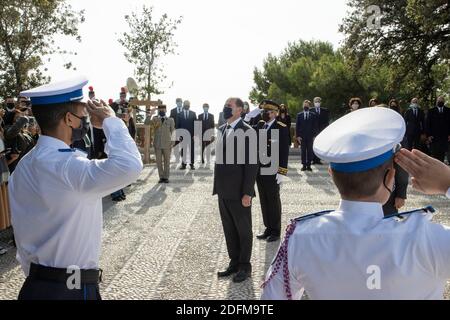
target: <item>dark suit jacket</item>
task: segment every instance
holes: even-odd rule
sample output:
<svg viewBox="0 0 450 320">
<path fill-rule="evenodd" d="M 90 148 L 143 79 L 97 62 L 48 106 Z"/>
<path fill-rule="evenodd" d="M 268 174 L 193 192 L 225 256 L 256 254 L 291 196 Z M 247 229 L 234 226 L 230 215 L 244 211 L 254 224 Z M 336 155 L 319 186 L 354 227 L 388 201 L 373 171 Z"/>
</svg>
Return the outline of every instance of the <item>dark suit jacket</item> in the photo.
<svg viewBox="0 0 450 320">
<path fill-rule="evenodd" d="M 261 114 L 258 114 L 258 115 L 250 120 L 249 125 L 255 129 L 258 124 L 262 119 L 262 118 Z"/>
<path fill-rule="evenodd" d="M 318 134 L 324 130 L 329 124 L 329 110 L 325 108 L 321 107 L 320 108 L 320 114 L 319 114 L 316 112 L 316 108 L 312 108 L 311 111 L 315 113 L 318 117 L 318 130 L 317 134 Z"/>
<path fill-rule="evenodd" d="M 175 128 L 177 129 L 179 128 L 178 119 L 178 108 L 175 108 L 171 110 L 170 114 L 170 118 L 174 119 L 175 123 Z"/>
<path fill-rule="evenodd" d="M 439 113 L 439 109 L 436 107 L 429 110 L 426 121 L 426 133 L 428 137 L 433 136 L 435 141 L 440 141 L 445 140 L 446 142 L 450 134 L 450 109 L 446 107 L 443 107 L 443 113 L 441 114 Z"/>
<path fill-rule="evenodd" d="M 206 120 L 204 120 L 204 113 L 202 113 L 198 116 L 198 120 L 201 121 L 202 121 L 202 129 L 203 133 L 210 129 L 216 128 L 215 127 L 214 115 L 208 113 L 208 119 Z"/>
<path fill-rule="evenodd" d="M 413 110 L 410 108 L 405 112 L 404 117 L 406 124 L 406 135 L 409 136 L 417 136 L 423 134 L 425 129 L 425 115 L 423 110 L 419 109 L 418 110 L 418 114 L 417 118 L 414 114 Z"/>
<path fill-rule="evenodd" d="M 296 136 L 298 137 L 305 138 L 309 138 L 314 137 L 318 134 L 319 128 L 319 123 L 317 115 L 313 112 L 309 111 L 309 119 L 305 121 L 305 117 L 304 112 L 302 112 L 297 115 L 296 128 Z"/>
<path fill-rule="evenodd" d="M 275 121 L 273 125 L 268 129 L 267 134 L 267 156 L 271 158 L 272 152 L 271 148 L 272 138 L 272 134 L 273 130 L 279 130 L 279 141 L 278 146 L 279 150 L 279 154 L 278 173 L 285 175 L 287 174 L 289 153 L 290 144 L 289 131 L 287 125 L 279 121 Z M 264 130 L 265 123 L 262 119 L 257 126 L 258 133 L 260 130 Z M 271 165 L 270 163 L 264 164 L 259 161 L 261 167 L 270 167 Z M 258 136 L 259 139 L 259 133 Z"/>
<path fill-rule="evenodd" d="M 249 152 L 250 152 L 249 142 L 247 138 L 244 151 L 246 160 L 244 164 L 237 164 L 237 156 L 238 152 L 237 147 L 237 140 L 235 137 L 234 150 L 234 156 L 235 154 L 234 164 L 226 164 L 226 144 L 223 143 L 224 138 L 219 138 L 217 148 L 222 148 L 224 163 L 220 164 L 216 163 L 214 173 L 214 184 L 213 195 L 218 195 L 220 198 L 228 200 L 241 200 L 244 195 L 252 196 L 252 197 L 256 196 L 254 187 L 258 171 L 259 165 L 257 164 L 251 164 L 249 160 L 250 158 Z M 245 133 L 249 130 L 254 130 L 242 120 L 236 125 L 235 130 L 242 129 Z M 223 133 L 227 125 L 224 125 L 218 129 Z"/>
<path fill-rule="evenodd" d="M 190 132 L 192 139 L 194 136 L 194 126 L 195 122 L 197 119 L 197 117 L 195 112 L 189 110 L 188 117 L 186 120 L 185 115 L 185 110 L 184 110 L 179 114 L 178 115 L 178 125 L 177 129 L 184 129 Z"/>
</svg>

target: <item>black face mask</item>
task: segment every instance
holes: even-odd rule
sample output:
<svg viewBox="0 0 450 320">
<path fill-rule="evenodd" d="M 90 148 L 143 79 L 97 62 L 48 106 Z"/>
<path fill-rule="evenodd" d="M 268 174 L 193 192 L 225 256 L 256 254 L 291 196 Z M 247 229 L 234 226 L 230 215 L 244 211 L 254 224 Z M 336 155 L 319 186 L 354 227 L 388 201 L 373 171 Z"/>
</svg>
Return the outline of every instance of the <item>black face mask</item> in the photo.
<svg viewBox="0 0 450 320">
<path fill-rule="evenodd" d="M 228 107 L 224 107 L 223 112 L 224 119 L 227 120 L 233 117 L 232 109 Z"/>
<path fill-rule="evenodd" d="M 440 108 L 444 107 L 444 102 L 443 101 L 439 101 L 437 104 L 438 107 Z"/>
<path fill-rule="evenodd" d="M 308 107 L 304 107 L 304 111 L 307 112 L 311 109 Z"/>
<path fill-rule="evenodd" d="M 159 111 L 159 116 L 161 117 L 165 117 L 166 115 L 166 111 Z"/>
<path fill-rule="evenodd" d="M 71 112 L 72 115 L 81 120 L 81 123 L 80 128 L 72 128 L 72 143 L 82 140 L 87 134 L 90 128 L 90 124 L 89 120 L 87 116 L 79 117 Z"/>
<path fill-rule="evenodd" d="M 262 114 L 262 118 L 265 122 L 269 122 L 270 120 L 270 114 L 267 112 L 263 112 Z"/>
<path fill-rule="evenodd" d="M 9 112 L 10 111 L 11 111 L 15 109 L 15 104 L 13 103 L 7 103 L 6 106 Z"/>
</svg>

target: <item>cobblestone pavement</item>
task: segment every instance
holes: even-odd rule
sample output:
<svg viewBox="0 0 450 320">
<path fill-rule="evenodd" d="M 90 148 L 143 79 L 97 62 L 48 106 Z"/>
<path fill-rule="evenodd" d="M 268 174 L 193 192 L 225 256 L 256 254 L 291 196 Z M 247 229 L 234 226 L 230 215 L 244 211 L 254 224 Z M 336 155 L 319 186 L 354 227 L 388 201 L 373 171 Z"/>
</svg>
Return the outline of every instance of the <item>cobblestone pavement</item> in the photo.
<svg viewBox="0 0 450 320">
<path fill-rule="evenodd" d="M 148 165 L 143 172 L 139 180 L 126 190 L 128 197 L 126 201 L 114 205 L 109 199 L 104 199 L 104 232 L 100 264 L 104 271 L 101 291 L 104 299 L 257 299 L 260 295 L 260 286 L 265 273 L 278 247 L 278 243 L 268 244 L 255 239 L 252 259 L 253 275 L 251 279 L 241 284 L 235 284 L 230 280 L 217 280 L 216 272 L 229 264 L 218 210 L 217 198 L 212 196 L 212 171 L 208 168 L 201 168 L 195 171 L 186 171 L 172 170 L 171 184 L 159 186 L 156 168 Z M 291 218 L 315 211 L 335 208 L 339 201 L 337 192 L 328 175 L 326 166 L 313 167 L 314 173 L 301 173 L 298 157 L 292 156 L 290 162 L 289 180 L 282 186 L 283 224 L 286 225 Z M 8 252 L 0 257 L 0 299 L 15 299 L 24 279 L 23 275 L 15 259 L 15 249 L 6 244 Z M 443 197 L 430 197 L 420 195 L 411 190 L 406 209 L 418 208 L 430 204 L 440 211 L 435 220 L 449 223 L 450 202 Z M 253 227 L 255 235 L 263 229 L 259 200 L 255 199 L 253 210 Z M 0 237 L 0 246 L 4 246 L 11 232 L 1 232 Z"/>
</svg>

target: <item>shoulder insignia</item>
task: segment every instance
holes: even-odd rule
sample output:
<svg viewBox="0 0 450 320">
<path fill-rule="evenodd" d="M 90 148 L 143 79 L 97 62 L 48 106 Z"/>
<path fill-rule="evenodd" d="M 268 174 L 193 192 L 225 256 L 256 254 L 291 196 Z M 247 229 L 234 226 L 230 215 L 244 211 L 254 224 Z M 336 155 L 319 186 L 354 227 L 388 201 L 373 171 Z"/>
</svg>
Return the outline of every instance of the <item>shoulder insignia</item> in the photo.
<svg viewBox="0 0 450 320">
<path fill-rule="evenodd" d="M 280 247 L 277 254 L 272 263 L 273 268 L 271 274 L 267 280 L 262 284 L 262 288 L 266 287 L 267 285 L 274 277 L 279 271 L 283 272 L 284 284 L 284 288 L 286 296 L 288 300 L 292 300 L 292 294 L 290 284 L 290 277 L 288 265 L 288 250 L 289 240 L 295 230 L 297 223 L 303 221 L 316 217 L 319 217 L 335 211 L 332 210 L 315 213 L 300 217 L 292 220 L 290 225 L 286 228 L 286 234 L 285 238 Z"/>
<path fill-rule="evenodd" d="M 401 219 L 406 217 L 404 216 L 409 216 L 414 213 L 422 213 L 429 214 L 433 214 L 437 211 L 431 206 L 427 206 L 427 207 L 410 211 L 388 215 L 384 217 L 384 220 L 395 218 L 399 218 Z"/>
<path fill-rule="evenodd" d="M 266 122 L 264 120 L 260 120 L 259 123 L 263 122 L 264 123 Z"/>
<path fill-rule="evenodd" d="M 286 127 L 288 126 L 284 123 L 280 121 L 279 121 L 276 123 L 282 127 Z"/>
</svg>

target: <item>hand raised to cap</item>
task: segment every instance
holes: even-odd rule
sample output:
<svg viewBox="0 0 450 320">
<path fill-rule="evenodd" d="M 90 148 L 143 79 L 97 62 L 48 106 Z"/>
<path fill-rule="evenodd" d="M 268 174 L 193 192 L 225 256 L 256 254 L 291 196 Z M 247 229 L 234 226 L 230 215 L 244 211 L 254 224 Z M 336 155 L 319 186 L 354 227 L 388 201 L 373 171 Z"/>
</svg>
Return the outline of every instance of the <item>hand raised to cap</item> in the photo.
<svg viewBox="0 0 450 320">
<path fill-rule="evenodd" d="M 395 162 L 399 165 L 412 176 L 412 183 L 414 188 L 419 191 L 428 195 L 445 194 L 450 186 L 450 167 L 438 160 L 430 157 L 418 150 L 409 151 L 403 148 L 395 157 Z"/>
<path fill-rule="evenodd" d="M 100 101 L 101 102 L 88 100 L 87 105 L 87 110 L 90 116 L 91 123 L 93 127 L 100 129 L 102 129 L 103 123 L 103 121 L 107 118 L 111 117 L 115 117 L 115 113 L 113 109 L 109 106 L 102 100 Z"/>
</svg>

